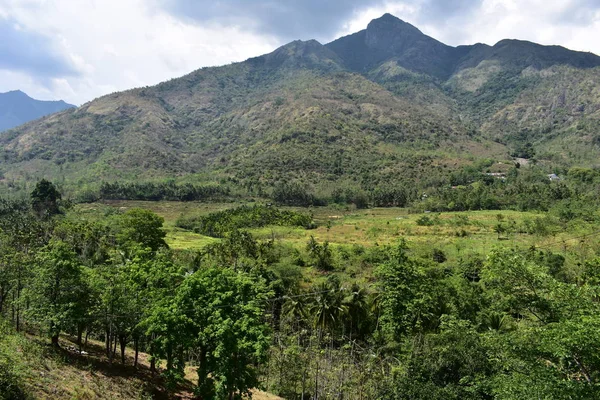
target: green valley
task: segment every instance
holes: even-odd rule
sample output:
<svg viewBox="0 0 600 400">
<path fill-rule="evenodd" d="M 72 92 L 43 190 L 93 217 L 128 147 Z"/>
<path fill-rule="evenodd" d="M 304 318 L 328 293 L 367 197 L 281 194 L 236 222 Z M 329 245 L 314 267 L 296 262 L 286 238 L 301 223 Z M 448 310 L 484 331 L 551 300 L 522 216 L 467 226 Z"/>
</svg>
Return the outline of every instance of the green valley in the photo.
<svg viewBox="0 0 600 400">
<path fill-rule="evenodd" d="M 267 54 L 219 67 L 206 67 L 156 85 L 115 92 L 0 133 L 0 399 L 288 399 L 495 400 L 600 398 L 600 166 L 600 56 L 510 38 L 494 44 L 448 46 L 388 13 L 370 22 L 366 29 L 324 44 L 314 40 L 291 42 Z"/>
</svg>

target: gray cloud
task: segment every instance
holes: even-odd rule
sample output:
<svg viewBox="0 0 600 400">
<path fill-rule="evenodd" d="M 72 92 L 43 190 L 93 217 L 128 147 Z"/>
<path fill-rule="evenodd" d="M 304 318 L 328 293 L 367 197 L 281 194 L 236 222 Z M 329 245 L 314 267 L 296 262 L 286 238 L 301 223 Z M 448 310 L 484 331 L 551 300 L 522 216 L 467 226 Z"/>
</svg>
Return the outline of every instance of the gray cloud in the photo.
<svg viewBox="0 0 600 400">
<path fill-rule="evenodd" d="M 324 40 L 330 39 L 354 13 L 372 7 L 384 4 L 386 0 L 226 0 L 158 0 L 160 5 L 167 11 L 177 17 L 202 22 L 217 22 L 227 24 L 235 24 L 261 33 L 273 35 L 283 40 L 306 39 L 314 38 Z"/>
<path fill-rule="evenodd" d="M 62 55 L 54 46 L 52 40 L 45 36 L 18 28 L 14 22 L 9 20 L 0 19 L 0 59 L 0 69 L 21 71 L 29 73 L 39 78 L 44 79 L 55 77 L 73 76 L 78 75 L 78 72 L 71 62 Z"/>
<path fill-rule="evenodd" d="M 595 13 L 600 10 L 600 0 L 571 0 L 568 7 L 562 12 L 554 16 L 555 22 L 560 24 L 581 25 L 586 25 L 594 21 Z"/>
<path fill-rule="evenodd" d="M 421 4 L 420 19 L 430 22 L 438 21 L 442 22 L 452 17 L 469 15 L 477 9 L 478 9 L 483 2 L 483 0 L 426 0 Z"/>
</svg>

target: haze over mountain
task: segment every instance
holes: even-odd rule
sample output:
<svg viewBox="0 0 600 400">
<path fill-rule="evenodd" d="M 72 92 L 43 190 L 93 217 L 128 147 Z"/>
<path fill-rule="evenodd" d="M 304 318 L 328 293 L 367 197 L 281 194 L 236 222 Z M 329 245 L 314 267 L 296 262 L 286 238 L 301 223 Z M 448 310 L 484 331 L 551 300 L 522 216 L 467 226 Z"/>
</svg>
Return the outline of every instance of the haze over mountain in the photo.
<svg viewBox="0 0 600 400">
<path fill-rule="evenodd" d="M 62 111 L 66 109 L 76 107 L 63 101 L 42 101 L 34 99 L 21 91 L 16 90 L 4 93 L 0 93 L 0 132 L 56 112 Z"/>
<path fill-rule="evenodd" d="M 508 160 L 526 143 L 535 147 L 539 159 L 548 159 L 560 166 L 594 163 L 600 153 L 600 57 L 555 46 L 545 46 L 518 40 L 503 40 L 492 46 L 480 44 L 451 47 L 423 34 L 417 28 L 387 13 L 369 24 L 367 29 L 323 45 L 316 41 L 294 41 L 268 54 L 223 67 L 205 68 L 158 85 L 116 93 L 11 130 L 0 137 L 3 150 L 1 172 L 7 180 L 45 176 L 79 184 L 97 184 L 102 180 L 152 178 L 192 176 L 200 180 L 229 180 L 245 186 L 269 186 L 282 179 L 297 179 L 326 187 L 342 182 L 363 186 L 412 179 L 428 180 L 430 170 L 452 171 L 481 159 Z"/>
</svg>

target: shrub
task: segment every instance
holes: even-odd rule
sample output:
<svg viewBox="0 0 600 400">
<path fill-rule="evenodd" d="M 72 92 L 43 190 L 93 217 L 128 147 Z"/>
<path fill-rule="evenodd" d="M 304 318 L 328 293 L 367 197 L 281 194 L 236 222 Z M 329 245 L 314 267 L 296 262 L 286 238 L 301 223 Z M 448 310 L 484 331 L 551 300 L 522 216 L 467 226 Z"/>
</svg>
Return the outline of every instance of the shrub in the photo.
<svg viewBox="0 0 600 400">
<path fill-rule="evenodd" d="M 417 225 L 422 226 L 433 226 L 434 224 L 434 220 L 428 216 L 427 215 L 423 215 L 416 220 Z"/>
</svg>

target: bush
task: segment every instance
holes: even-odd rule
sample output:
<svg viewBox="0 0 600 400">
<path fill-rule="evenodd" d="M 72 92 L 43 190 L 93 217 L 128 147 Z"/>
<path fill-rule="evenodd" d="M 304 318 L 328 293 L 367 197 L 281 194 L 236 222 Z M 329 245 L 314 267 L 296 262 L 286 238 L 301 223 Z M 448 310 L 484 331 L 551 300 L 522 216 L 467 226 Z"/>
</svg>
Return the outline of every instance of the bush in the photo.
<svg viewBox="0 0 600 400">
<path fill-rule="evenodd" d="M 23 389 L 20 378 L 15 371 L 17 360 L 24 355 L 18 352 L 15 341 L 16 337 L 14 332 L 0 316 L 0 399 L 5 399 L 18 400 L 27 398 Z"/>
<path fill-rule="evenodd" d="M 9 366 L 0 361 L 0 398 L 3 399 L 18 400 L 27 398 L 21 386 L 19 378 L 14 374 Z"/>
<path fill-rule="evenodd" d="M 435 222 L 433 219 L 426 215 L 423 215 L 416 220 L 417 225 L 422 226 L 432 226 L 436 223 Z"/>
<path fill-rule="evenodd" d="M 447 258 L 445 254 L 442 250 L 436 248 L 436 249 L 433 250 L 432 257 L 435 262 L 440 263 L 444 263 L 447 259 Z"/>
</svg>

